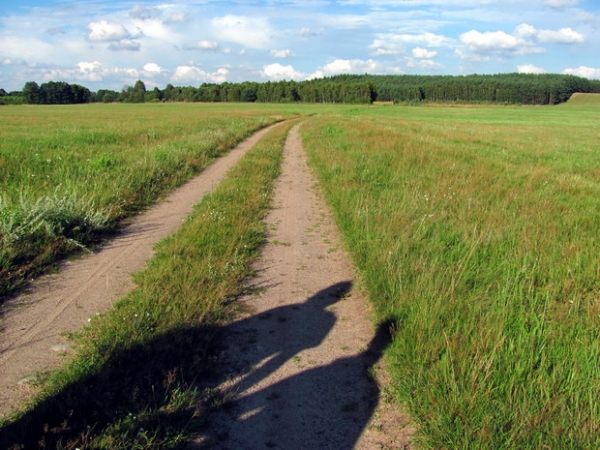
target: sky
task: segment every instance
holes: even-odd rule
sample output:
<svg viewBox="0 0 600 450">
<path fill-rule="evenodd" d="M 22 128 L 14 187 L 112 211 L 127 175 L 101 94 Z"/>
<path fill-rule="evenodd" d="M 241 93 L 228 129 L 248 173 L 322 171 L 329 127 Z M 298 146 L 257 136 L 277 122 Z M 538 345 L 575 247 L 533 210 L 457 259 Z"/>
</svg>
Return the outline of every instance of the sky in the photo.
<svg viewBox="0 0 600 450">
<path fill-rule="evenodd" d="M 153 0 L 3 0 L 0 6 L 0 87 L 7 91 L 20 90 L 26 82 L 64 81 L 82 85 L 92 90 L 111 89 L 119 91 L 141 79 L 148 89 L 172 84 L 176 86 L 198 86 L 203 83 L 292 80 L 298 81 L 345 73 L 455 75 L 507 73 L 564 73 L 600 80 L 600 0 L 313 0 L 207 0 L 162 2 Z"/>
</svg>

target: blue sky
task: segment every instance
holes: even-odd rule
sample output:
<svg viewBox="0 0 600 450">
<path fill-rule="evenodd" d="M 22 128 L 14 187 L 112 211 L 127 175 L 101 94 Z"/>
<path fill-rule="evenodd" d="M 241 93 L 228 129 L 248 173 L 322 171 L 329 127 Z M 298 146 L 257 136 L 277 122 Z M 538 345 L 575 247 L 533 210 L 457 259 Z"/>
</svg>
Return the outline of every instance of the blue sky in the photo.
<svg viewBox="0 0 600 450">
<path fill-rule="evenodd" d="M 8 91 L 21 89 L 26 82 L 63 81 L 80 84 L 94 90 L 105 88 L 119 90 L 141 78 L 149 89 L 155 86 L 163 88 L 169 83 L 180 86 L 197 86 L 205 82 L 231 82 L 291 79 L 300 80 L 345 73 L 400 74 L 447 74 L 456 75 L 516 72 L 567 73 L 600 80 L 600 2 L 593 0 L 267 0 L 228 1 L 208 0 L 162 2 L 158 1 L 92 0 L 74 2 L 66 0 L 20 0 L 3 2 L 0 6 L 0 87 Z"/>
</svg>

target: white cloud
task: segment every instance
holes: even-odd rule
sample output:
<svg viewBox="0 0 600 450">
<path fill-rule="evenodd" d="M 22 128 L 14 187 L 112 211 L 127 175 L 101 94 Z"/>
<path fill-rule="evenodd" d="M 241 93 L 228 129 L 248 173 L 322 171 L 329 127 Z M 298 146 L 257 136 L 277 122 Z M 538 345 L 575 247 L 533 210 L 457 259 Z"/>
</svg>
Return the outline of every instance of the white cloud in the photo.
<svg viewBox="0 0 600 450">
<path fill-rule="evenodd" d="M 244 45 L 250 48 L 264 49 L 269 46 L 271 39 L 270 34 L 271 34 L 269 21 L 265 18 L 254 18 L 231 15 L 227 15 L 223 17 L 213 19 L 211 23 L 215 35 L 220 37 L 223 40 Z"/>
<path fill-rule="evenodd" d="M 295 70 L 292 65 L 288 65 L 284 66 L 278 63 L 263 66 L 263 69 L 261 73 L 262 76 L 273 80 L 289 80 L 293 79 L 296 80 L 306 78 L 301 72 Z"/>
<path fill-rule="evenodd" d="M 92 62 L 81 62 L 77 64 L 77 66 L 81 72 L 86 73 L 93 72 L 99 69 L 102 65 L 100 62 L 96 61 Z"/>
<path fill-rule="evenodd" d="M 271 49 L 271 55 L 275 58 L 282 58 L 282 59 L 290 57 L 294 55 L 292 51 L 288 49 L 277 50 L 273 49 L 272 51 Z"/>
<path fill-rule="evenodd" d="M 379 39 L 375 39 L 369 47 L 373 54 L 377 56 L 388 55 L 392 55 L 403 54 L 405 51 L 404 47 L 398 43 L 392 42 L 387 42 L 383 40 Z"/>
<path fill-rule="evenodd" d="M 377 62 L 371 59 L 365 60 L 355 59 L 351 60 L 337 59 L 321 68 L 318 72 L 323 74 L 325 76 L 348 73 L 353 74 L 376 73 L 379 66 Z"/>
<path fill-rule="evenodd" d="M 506 51 L 506 50 L 513 51 L 518 49 L 525 45 L 525 41 L 517 37 L 508 34 L 502 31 L 490 32 L 486 32 L 482 33 L 476 30 L 472 30 L 460 35 L 460 41 L 468 47 L 472 51 L 478 53 L 482 52 L 487 53 L 487 52 Z"/>
<path fill-rule="evenodd" d="M 88 24 L 89 33 L 88 38 L 93 41 L 117 41 L 129 38 L 130 35 L 126 28 L 121 24 L 109 22 L 104 20 L 97 22 L 92 22 Z"/>
<path fill-rule="evenodd" d="M 532 42 L 527 40 L 520 36 L 510 35 L 503 31 L 489 32 L 482 33 L 476 30 L 472 30 L 460 35 L 460 41 L 468 51 L 466 52 L 461 49 L 457 49 L 456 54 L 461 58 L 479 61 L 485 61 L 489 56 L 511 57 L 530 54 L 543 53 L 544 49 L 538 47 Z"/>
<path fill-rule="evenodd" d="M 175 72 L 171 78 L 171 82 L 176 83 L 201 83 L 205 82 L 222 83 L 227 81 L 227 76 L 229 72 L 227 69 L 223 68 L 218 69 L 217 72 L 211 73 L 206 72 L 195 66 L 178 66 L 175 71 Z"/>
<path fill-rule="evenodd" d="M 570 44 L 581 43 L 585 41 L 585 36 L 569 28 L 562 28 L 557 31 L 553 30 L 539 30 L 528 24 L 520 24 L 515 30 L 514 35 L 524 39 L 531 38 L 540 43 L 549 43 Z"/>
<path fill-rule="evenodd" d="M 173 31 L 160 20 L 152 19 L 143 20 L 135 19 L 133 22 L 133 26 L 137 34 L 141 37 L 151 38 L 157 41 L 175 44 L 183 37 Z"/>
<path fill-rule="evenodd" d="M 600 79 L 600 68 L 594 68 L 583 66 L 576 68 L 569 68 L 564 70 L 562 74 L 567 74 L 574 75 L 591 79 Z"/>
<path fill-rule="evenodd" d="M 412 53 L 413 57 L 420 59 L 431 59 L 436 57 L 437 56 L 437 52 L 433 51 L 429 51 L 429 50 L 425 48 L 417 47 L 412 50 Z"/>
<path fill-rule="evenodd" d="M 218 43 L 213 41 L 203 40 L 202 40 L 197 43 L 197 47 L 200 49 L 205 50 L 216 50 L 218 47 Z"/>
<path fill-rule="evenodd" d="M 159 65 L 155 63 L 148 63 L 144 65 L 143 69 L 143 74 L 146 76 L 151 77 L 160 75 L 165 72 L 165 69 L 163 68 Z"/>
<path fill-rule="evenodd" d="M 540 30 L 537 36 L 538 40 L 543 43 L 560 43 L 567 44 L 582 43 L 585 39 L 583 35 L 575 31 L 570 28 L 562 28 L 557 31 L 549 30 Z"/>
<path fill-rule="evenodd" d="M 545 73 L 547 72 L 543 69 L 534 65 L 530 64 L 525 64 L 527 65 L 518 65 L 517 67 L 518 73 L 535 74 L 540 74 Z"/>
</svg>

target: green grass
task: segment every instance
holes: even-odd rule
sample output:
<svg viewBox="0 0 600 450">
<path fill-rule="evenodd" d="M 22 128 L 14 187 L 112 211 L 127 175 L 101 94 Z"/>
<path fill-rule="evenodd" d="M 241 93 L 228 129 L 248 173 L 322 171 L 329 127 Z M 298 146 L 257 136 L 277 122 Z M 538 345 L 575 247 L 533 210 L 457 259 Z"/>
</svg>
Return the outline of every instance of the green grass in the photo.
<svg viewBox="0 0 600 450">
<path fill-rule="evenodd" d="M 515 448 L 599 448 L 600 398 L 600 262 L 598 258 L 600 219 L 600 158 L 597 141 L 598 104 L 581 108 L 467 107 L 379 107 L 314 120 L 303 126 L 304 141 L 365 286 L 377 309 L 378 320 L 394 319 L 397 333 L 387 354 L 395 395 L 401 404 L 407 405 L 419 429 L 416 441 L 424 448 Z"/>
<path fill-rule="evenodd" d="M 167 105 L 92 105 L 59 107 L 0 107 L 0 296 L 20 286 L 23 281 L 60 257 L 84 246 L 92 245 L 117 226 L 119 221 L 150 205 L 167 192 L 199 172 L 214 159 L 257 130 L 289 114 L 262 108 L 231 108 L 204 105 L 171 104 Z"/>
<path fill-rule="evenodd" d="M 94 318 L 88 327 L 76 336 L 78 344 L 77 355 L 67 368 L 54 373 L 43 384 L 42 393 L 25 411 L 3 424 L 0 433 L 1 448 L 92 448 L 120 449 L 185 448 L 186 438 L 206 420 L 213 405 L 222 401 L 211 387 L 215 366 L 214 346 L 221 328 L 231 313 L 231 300 L 242 293 L 242 280 L 252 274 L 248 266 L 264 242 L 265 226 L 262 219 L 270 207 L 272 183 L 278 175 L 284 141 L 292 123 L 286 123 L 273 130 L 254 147 L 230 173 L 225 181 L 197 207 L 179 232 L 158 244 L 157 254 L 145 271 L 135 277 L 138 288 L 117 304 L 114 309 Z"/>
<path fill-rule="evenodd" d="M 599 447 L 600 347 L 600 262 L 598 255 L 600 220 L 600 161 L 596 128 L 600 114 L 598 96 L 578 97 L 559 107 L 437 106 L 406 107 L 384 106 L 228 105 L 199 107 L 207 115 L 253 118 L 319 114 L 302 125 L 304 141 L 364 286 L 375 306 L 377 322 L 395 321 L 395 337 L 386 355 L 392 381 L 391 391 L 399 404 L 407 406 L 419 430 L 415 440 L 420 448 L 578 449 Z M 269 134 L 221 188 L 200 205 L 179 234 L 160 244 L 158 256 L 137 279 L 139 288 L 109 312 L 98 317 L 80 335 L 79 355 L 69 369 L 50 376 L 41 398 L 24 413 L 3 425 L 0 447 L 20 443 L 34 449 L 38 442 L 70 448 L 178 448 L 209 414 L 211 402 L 222 402 L 212 389 L 213 348 L 247 271 L 263 240 L 264 226 L 261 221 L 270 197 L 270 183 L 277 174 L 280 154 L 288 124 Z M 195 111 L 195 105 L 147 105 L 136 108 L 122 105 L 105 110 L 123 124 L 132 113 L 155 115 L 157 136 L 161 136 L 162 111 Z M 36 207 L 21 209 L 23 215 L 40 210 L 95 210 L 86 203 L 101 204 L 80 193 L 68 200 L 54 191 Z M 76 123 L 82 110 L 68 110 Z M 13 109 L 24 114 L 40 114 L 27 108 Z"/>
</svg>

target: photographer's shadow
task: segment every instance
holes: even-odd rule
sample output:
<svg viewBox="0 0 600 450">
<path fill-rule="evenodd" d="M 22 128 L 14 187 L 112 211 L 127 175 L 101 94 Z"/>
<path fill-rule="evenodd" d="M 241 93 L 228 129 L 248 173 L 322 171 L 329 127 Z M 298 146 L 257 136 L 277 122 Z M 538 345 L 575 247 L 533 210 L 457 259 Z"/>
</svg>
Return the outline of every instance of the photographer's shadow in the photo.
<svg viewBox="0 0 600 450">
<path fill-rule="evenodd" d="M 193 448 L 245 449 L 268 448 L 296 449 L 317 448 L 346 449 L 353 448 L 369 421 L 378 402 L 379 392 L 377 385 L 368 377 L 368 369 L 375 364 L 390 341 L 389 326 L 383 324 L 366 348 L 360 353 L 323 364 L 316 361 L 304 361 L 300 352 L 321 345 L 335 324 L 336 318 L 330 307 L 348 294 L 352 287 L 350 281 L 330 286 L 301 303 L 279 307 L 236 322 L 225 329 L 222 339 L 227 346 L 222 355 L 227 366 L 235 368 L 228 375 L 231 379 L 227 388 L 236 398 L 222 410 L 213 413 L 213 419 Z M 285 370 L 279 370 L 286 364 L 296 365 L 301 370 L 287 376 Z"/>
</svg>

